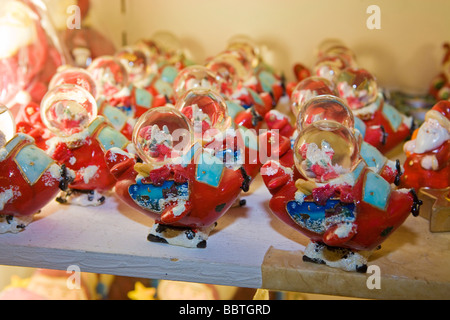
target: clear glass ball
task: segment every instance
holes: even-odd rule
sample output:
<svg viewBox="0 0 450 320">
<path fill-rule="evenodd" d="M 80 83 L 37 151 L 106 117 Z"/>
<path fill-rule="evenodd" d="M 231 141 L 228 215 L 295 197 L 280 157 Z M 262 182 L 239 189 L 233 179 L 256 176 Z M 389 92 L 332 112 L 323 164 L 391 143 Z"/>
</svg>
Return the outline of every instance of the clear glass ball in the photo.
<svg viewBox="0 0 450 320">
<path fill-rule="evenodd" d="M 312 76 L 305 79 L 298 83 L 292 92 L 291 97 L 291 111 L 297 116 L 302 105 L 311 99 L 320 95 L 335 95 L 335 91 L 333 89 L 333 85 L 330 81 L 325 78 Z"/>
<path fill-rule="evenodd" d="M 253 39 L 245 35 L 235 35 L 229 40 L 227 45 L 226 52 L 230 52 L 236 55 L 240 60 L 243 65 L 250 71 L 258 66 L 261 61 L 261 56 L 260 49 Z"/>
<path fill-rule="evenodd" d="M 376 101 L 378 96 L 378 88 L 376 80 L 374 76 L 364 69 L 359 69 L 347 68 L 340 73 L 337 79 L 337 84 L 336 86 L 340 97 L 344 99 L 352 110 L 360 109 Z"/>
<path fill-rule="evenodd" d="M 126 69 L 120 61 L 114 57 L 110 56 L 101 56 L 103 57 L 96 58 L 87 69 L 94 79 L 97 85 L 97 89 L 99 96 L 104 96 L 109 97 L 113 95 L 121 90 L 128 85 L 128 74 Z"/>
<path fill-rule="evenodd" d="M 356 67 L 357 63 L 356 62 L 356 56 L 354 52 L 350 49 L 344 45 L 341 45 L 337 44 L 333 46 L 331 46 L 324 52 L 324 56 L 329 57 L 338 57 L 345 61 L 348 66 L 351 67 Z"/>
<path fill-rule="evenodd" d="M 66 67 L 59 70 L 52 78 L 49 85 L 49 89 L 52 89 L 56 87 L 61 85 L 68 84 L 80 86 L 84 89 L 88 91 L 95 98 L 97 98 L 97 88 L 96 83 L 94 79 L 90 73 L 84 69 L 80 68 L 72 67 Z"/>
<path fill-rule="evenodd" d="M 326 183 L 353 170 L 359 162 L 359 150 L 357 142 L 350 129 L 335 121 L 322 120 L 313 123 L 301 132 L 297 138 L 294 146 L 295 164 L 300 173 L 308 180 L 318 183 Z"/>
<path fill-rule="evenodd" d="M 154 33 L 150 38 L 152 42 L 153 42 L 162 54 L 176 55 L 181 53 L 183 47 L 180 40 L 176 35 L 169 31 L 165 30 L 161 30 Z"/>
<path fill-rule="evenodd" d="M 241 62 L 237 59 L 235 55 L 227 53 L 223 53 L 213 58 L 206 64 L 206 67 L 216 73 L 219 78 L 226 84 L 231 93 L 227 92 L 221 92 L 227 94 L 232 94 L 241 84 L 246 78 L 246 71 L 244 67 Z"/>
<path fill-rule="evenodd" d="M 97 104 L 95 98 L 86 90 L 79 86 L 67 84 L 50 89 L 41 101 L 41 117 L 45 125 L 56 135 L 62 137 L 68 137 L 74 134 L 79 133 L 86 129 L 89 125 L 97 116 Z"/>
<path fill-rule="evenodd" d="M 200 88 L 213 90 L 217 92 L 221 92 L 222 84 L 222 80 L 216 73 L 209 69 L 205 66 L 198 65 L 194 65 L 185 68 L 181 70 L 175 79 L 173 84 L 174 94 L 175 100 L 177 101 L 188 91 L 195 88 Z"/>
<path fill-rule="evenodd" d="M 193 130 L 190 121 L 180 112 L 171 106 L 164 106 L 150 109 L 139 118 L 134 128 L 132 141 L 135 145 L 137 153 L 142 160 L 148 164 L 155 164 L 164 162 L 184 154 L 193 143 Z"/>
<path fill-rule="evenodd" d="M 315 122 L 325 120 L 338 122 L 339 123 L 350 129 L 354 129 L 354 116 L 352 111 L 347 106 L 344 100 L 338 97 L 331 95 L 322 95 L 313 98 L 303 104 L 299 111 L 297 119 L 297 128 L 301 131 Z"/>
<path fill-rule="evenodd" d="M 218 133 L 226 131 L 231 125 L 231 118 L 229 117 L 226 103 L 223 97 L 215 91 L 209 89 L 199 88 L 195 88 L 185 93 L 178 101 L 175 108 L 184 114 L 191 122 L 194 128 L 195 137 L 196 139 L 209 140 Z"/>
<path fill-rule="evenodd" d="M 314 67 L 314 73 L 316 76 L 324 78 L 328 80 L 334 84 L 341 71 L 348 67 L 348 66 L 345 60 L 338 56 L 324 56 L 317 61 Z"/>
<path fill-rule="evenodd" d="M 336 47 L 341 46 L 345 46 L 345 45 L 342 40 L 335 38 L 329 38 L 322 41 L 317 48 L 317 57 L 321 58 L 322 57 L 326 56 L 328 51 L 333 48 Z"/>
<path fill-rule="evenodd" d="M 147 75 L 148 62 L 148 58 L 145 52 L 136 46 L 129 46 L 121 49 L 117 52 L 115 56 L 124 66 L 127 71 L 128 79 L 131 83 L 135 83 L 143 80 Z"/>
</svg>

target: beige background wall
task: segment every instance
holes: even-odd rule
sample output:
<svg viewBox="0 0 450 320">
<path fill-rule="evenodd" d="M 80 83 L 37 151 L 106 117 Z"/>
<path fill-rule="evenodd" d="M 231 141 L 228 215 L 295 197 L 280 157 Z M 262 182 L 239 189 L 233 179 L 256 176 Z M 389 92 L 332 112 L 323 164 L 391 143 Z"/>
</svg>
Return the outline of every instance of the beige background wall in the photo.
<svg viewBox="0 0 450 320">
<path fill-rule="evenodd" d="M 377 77 L 381 85 L 391 88 L 399 88 L 413 92 L 424 92 L 430 81 L 438 71 L 443 54 L 442 43 L 450 40 L 450 1 L 445 0 L 279 0 L 93 0 L 93 23 L 109 33 L 116 44 L 121 44 L 122 32 L 126 32 L 129 44 L 143 37 L 148 37 L 158 30 L 167 30 L 176 34 L 190 51 L 194 60 L 200 63 L 207 57 L 223 50 L 228 39 L 236 34 L 247 34 L 270 50 L 266 58 L 277 70 L 284 71 L 289 80 L 293 77 L 291 69 L 295 62 L 302 62 L 310 66 L 314 63 L 314 52 L 320 42 L 327 38 L 339 38 L 355 51 L 360 65 L 372 71 Z M 366 22 L 370 15 L 366 13 L 367 6 L 377 4 L 381 10 L 381 30 L 369 30 L 366 26 Z M 121 10 L 124 4 L 125 10 Z"/>
</svg>

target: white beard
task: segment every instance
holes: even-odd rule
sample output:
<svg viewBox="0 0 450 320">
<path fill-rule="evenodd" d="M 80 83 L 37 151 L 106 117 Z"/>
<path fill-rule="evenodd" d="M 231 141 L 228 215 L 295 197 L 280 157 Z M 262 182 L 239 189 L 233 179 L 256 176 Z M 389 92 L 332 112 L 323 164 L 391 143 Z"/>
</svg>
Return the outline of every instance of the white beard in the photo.
<svg viewBox="0 0 450 320">
<path fill-rule="evenodd" d="M 440 146 L 446 141 L 450 139 L 450 134 L 445 128 L 440 125 L 438 121 L 433 119 L 429 119 L 419 128 L 418 134 L 414 142 L 413 148 L 409 148 L 412 152 L 420 154 L 436 149 Z"/>
</svg>

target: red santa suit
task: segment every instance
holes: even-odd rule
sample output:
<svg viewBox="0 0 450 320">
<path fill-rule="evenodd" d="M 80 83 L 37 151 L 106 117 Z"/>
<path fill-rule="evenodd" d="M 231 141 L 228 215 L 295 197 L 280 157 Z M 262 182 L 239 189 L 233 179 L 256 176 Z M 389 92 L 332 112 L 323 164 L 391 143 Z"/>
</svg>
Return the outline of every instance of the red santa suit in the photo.
<svg viewBox="0 0 450 320">
<path fill-rule="evenodd" d="M 80 133 L 66 138 L 55 137 L 47 142 L 50 146 L 47 152 L 57 161 L 75 172 L 75 180 L 69 185 L 69 189 L 75 190 L 81 193 L 87 193 L 91 191 L 96 191 L 101 194 L 111 190 L 115 183 L 115 178 L 110 172 L 105 159 L 105 154 L 109 149 L 114 148 L 127 149 L 131 142 L 124 136 L 112 128 L 103 117 L 99 116 L 91 123 L 89 127 Z M 104 197 L 100 196 L 99 203 L 103 203 Z"/>
<path fill-rule="evenodd" d="M 62 182 L 66 177 L 67 171 L 61 167 L 42 150 L 36 147 L 33 140 L 30 136 L 23 134 L 18 134 L 3 147 L 0 141 L 0 233 L 7 232 L 11 232 L 15 233 L 24 229 L 38 211 L 57 196 L 59 189 L 64 187 Z M 7 224 L 2 223 L 3 217 L 6 217 Z"/>
<path fill-rule="evenodd" d="M 405 171 L 401 181 L 403 185 L 417 190 L 422 187 L 426 187 L 436 189 L 444 189 L 450 185 L 450 101 L 439 101 L 426 115 L 425 123 L 414 133 L 414 139 L 405 144 L 404 149 L 407 154 L 407 158 L 404 165 Z"/>
</svg>

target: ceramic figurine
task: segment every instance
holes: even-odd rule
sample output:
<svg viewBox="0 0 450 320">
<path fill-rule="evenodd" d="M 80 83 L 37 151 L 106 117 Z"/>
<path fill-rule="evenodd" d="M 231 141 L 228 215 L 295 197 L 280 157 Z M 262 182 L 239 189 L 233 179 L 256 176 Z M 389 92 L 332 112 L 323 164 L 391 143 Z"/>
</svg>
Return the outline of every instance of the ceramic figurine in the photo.
<svg viewBox="0 0 450 320">
<path fill-rule="evenodd" d="M 102 117 L 97 115 L 97 105 L 93 96 L 80 86 L 65 84 L 54 88 L 48 92 L 42 101 L 41 108 L 41 116 L 46 126 L 53 132 L 54 137 L 47 141 L 48 146 L 47 153 L 55 160 L 75 172 L 75 179 L 70 183 L 67 191 L 61 193 L 57 200 L 61 203 L 85 206 L 94 206 L 101 205 L 105 200 L 105 194 L 113 188 L 116 179 L 110 174 L 103 155 L 111 148 L 116 147 L 132 152 L 133 148 L 128 139 L 115 129 Z"/>
<path fill-rule="evenodd" d="M 352 126 L 354 121 L 352 113 L 342 100 L 329 95 L 327 103 L 320 102 L 322 95 L 310 100 L 311 105 L 300 112 L 298 123 L 301 129 L 293 147 L 287 138 L 273 133 L 276 138 L 287 143 L 280 142 L 279 160 L 267 162 L 261 169 L 264 182 L 273 196 L 269 204 L 273 213 L 287 224 L 310 238 L 311 242 L 307 247 L 303 257 L 305 261 L 314 262 L 349 271 L 365 272 L 370 254 L 391 234 L 404 222 L 411 212 L 418 214 L 420 202 L 413 190 L 404 189 L 396 190 L 389 181 L 378 174 L 385 170 L 386 163 L 382 156 L 373 148 L 368 150 L 376 152 L 371 156 L 379 156 L 378 164 L 373 163 L 375 157 L 363 157 L 364 149 L 358 141 L 358 135 Z M 388 174 L 389 180 L 393 178 Z"/>
<path fill-rule="evenodd" d="M 48 23 L 48 18 L 46 10 L 46 4 L 40 1 L 25 1 L 10 0 L 3 1 L 0 11 L 0 39 L 3 44 L 0 53 L 0 102 L 13 109 L 18 108 L 24 108 L 31 102 L 39 104 L 47 89 L 47 85 L 58 66 L 65 62 L 62 48 L 57 37 L 53 37 L 54 31 L 52 25 Z M 16 119 L 17 123 L 22 119 Z"/>
<path fill-rule="evenodd" d="M 391 105 L 386 102 L 382 94 L 378 91 L 378 87 L 375 79 L 366 69 L 359 69 L 347 68 L 339 73 L 336 84 L 337 89 L 340 97 L 344 99 L 356 117 L 360 118 L 364 123 L 366 128 L 364 134 L 365 141 L 374 146 L 383 153 L 390 151 L 409 137 L 414 124 L 413 117 L 407 117 L 401 113 Z"/>
<path fill-rule="evenodd" d="M 432 80 L 432 83 L 429 89 L 429 93 L 436 101 L 444 100 L 448 100 L 450 97 L 450 43 L 444 43 L 443 47 L 445 51 L 445 54 L 442 63 L 442 69 L 440 73 Z"/>
<path fill-rule="evenodd" d="M 421 188 L 443 189 L 450 186 L 450 101 L 439 101 L 431 110 L 426 113 L 425 122 L 414 132 L 412 140 L 405 143 L 404 150 L 407 156 L 404 166 L 405 173 L 402 178 L 402 185 L 418 190 Z"/>
<path fill-rule="evenodd" d="M 401 184 L 406 187 L 411 188 L 415 188 L 419 196 L 424 201 L 424 205 L 420 215 L 430 220 L 430 231 L 435 232 L 439 232 L 450 231 L 450 118 L 450 102 L 446 100 L 437 102 L 425 115 L 425 122 L 414 132 L 412 140 L 405 143 L 404 150 L 407 156 L 404 166 L 405 173 L 402 177 Z"/>
<path fill-rule="evenodd" d="M 23 108 L 21 108 L 16 117 L 16 128 L 17 132 L 26 134 L 32 137 L 35 141 L 36 146 L 45 151 L 47 147 L 46 143 L 53 135 L 51 131 L 45 126 L 41 118 L 40 111 L 40 105 L 34 102 L 30 102 Z"/>
<path fill-rule="evenodd" d="M 148 241 L 165 243 L 192 248 L 205 248 L 210 233 L 214 228 L 218 220 L 235 202 L 242 190 L 247 191 L 252 178 L 259 172 L 259 166 L 249 161 L 243 161 L 242 157 L 253 146 L 258 143 L 256 136 L 247 135 L 245 142 L 235 144 L 235 139 L 243 141 L 244 130 L 230 130 L 231 120 L 228 115 L 225 102 L 219 94 L 207 89 L 194 89 L 187 92 L 175 107 L 171 106 L 153 108 L 141 117 L 136 125 L 133 137 L 137 152 L 143 163 L 138 162 L 132 157 L 117 149 L 111 149 L 106 155 L 111 172 L 117 179 L 115 190 L 120 199 L 135 209 L 156 220 L 148 237 Z"/>
<path fill-rule="evenodd" d="M 60 190 L 65 190 L 74 176 L 73 172 L 67 169 L 64 165 L 60 166 L 43 151 L 36 146 L 32 137 L 22 133 L 16 134 L 12 115 L 6 107 L 0 105 L 0 233 L 17 233 L 24 230 L 32 221 L 34 216 L 46 205 L 55 198 Z"/>
</svg>

